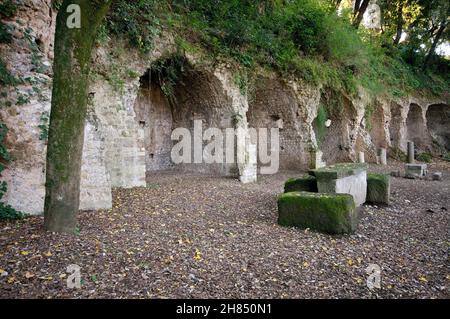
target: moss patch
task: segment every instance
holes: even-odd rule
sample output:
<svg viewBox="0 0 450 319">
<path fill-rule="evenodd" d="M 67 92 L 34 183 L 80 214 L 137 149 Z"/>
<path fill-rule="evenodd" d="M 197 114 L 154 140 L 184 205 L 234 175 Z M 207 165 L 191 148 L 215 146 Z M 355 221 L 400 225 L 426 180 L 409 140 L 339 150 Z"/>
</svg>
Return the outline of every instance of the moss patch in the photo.
<svg viewBox="0 0 450 319">
<path fill-rule="evenodd" d="M 367 193 L 366 202 L 372 203 L 389 205 L 390 197 L 390 176 L 383 174 L 367 174 Z"/>
<path fill-rule="evenodd" d="M 309 174 L 314 176 L 318 179 L 336 179 L 357 174 L 358 173 L 367 169 L 367 164 L 361 163 L 340 163 L 309 171 Z"/>
<path fill-rule="evenodd" d="M 292 226 L 302 228 L 309 228 L 316 231 L 334 234 L 338 234 L 351 233 L 355 231 L 357 224 L 357 213 L 353 198 L 350 194 L 334 194 L 322 193 L 300 192 L 283 193 L 278 200 L 278 223 L 283 226 Z"/>
<path fill-rule="evenodd" d="M 316 192 L 318 192 L 316 179 L 314 176 L 306 175 L 305 175 L 298 178 L 291 178 L 285 183 L 284 190 L 285 193 L 297 191 Z"/>
</svg>

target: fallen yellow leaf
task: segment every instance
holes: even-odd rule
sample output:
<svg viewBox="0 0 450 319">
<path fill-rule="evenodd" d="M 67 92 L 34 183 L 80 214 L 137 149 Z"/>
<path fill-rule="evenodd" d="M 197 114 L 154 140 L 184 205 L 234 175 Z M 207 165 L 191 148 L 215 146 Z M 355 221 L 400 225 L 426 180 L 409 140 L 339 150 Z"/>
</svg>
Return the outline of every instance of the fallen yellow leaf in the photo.
<svg viewBox="0 0 450 319">
<path fill-rule="evenodd" d="M 353 264 L 353 260 L 350 258 L 347 259 L 347 264 L 350 266 L 354 265 Z"/>
<path fill-rule="evenodd" d="M 43 277 L 39 277 L 39 279 L 44 280 L 51 280 L 54 278 L 51 276 L 41 276 Z"/>
<path fill-rule="evenodd" d="M 419 281 L 426 282 L 428 282 L 427 278 L 423 276 L 421 276 L 420 278 L 419 276 Z"/>
<path fill-rule="evenodd" d="M 50 257 L 54 255 L 49 251 L 43 254 L 45 255 L 43 256 Z"/>
<path fill-rule="evenodd" d="M 173 256 L 170 256 L 168 257 L 163 261 L 167 264 L 173 263 L 171 262 L 174 260 Z"/>
<path fill-rule="evenodd" d="M 15 282 L 15 278 L 16 277 L 12 276 L 10 277 L 9 277 L 7 281 L 9 285 L 10 284 L 11 284 Z"/>
<path fill-rule="evenodd" d="M 26 256 L 30 254 L 28 251 L 21 251 L 20 254 L 24 256 Z"/>
<path fill-rule="evenodd" d="M 303 266 L 307 268 L 308 267 L 311 265 L 306 261 L 303 263 Z"/>
<path fill-rule="evenodd" d="M 200 261 L 202 258 L 201 253 L 197 248 L 196 251 L 194 255 L 194 259 L 198 261 Z"/>
</svg>

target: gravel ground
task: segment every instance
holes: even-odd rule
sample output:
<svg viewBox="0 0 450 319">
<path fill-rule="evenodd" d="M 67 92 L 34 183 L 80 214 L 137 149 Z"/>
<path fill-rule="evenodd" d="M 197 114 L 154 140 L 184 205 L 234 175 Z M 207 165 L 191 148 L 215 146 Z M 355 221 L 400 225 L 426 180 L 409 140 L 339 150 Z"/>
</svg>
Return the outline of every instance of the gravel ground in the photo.
<svg viewBox="0 0 450 319">
<path fill-rule="evenodd" d="M 233 179 L 169 173 L 160 173 L 150 176 L 148 188 L 122 189 L 113 190 L 114 208 L 108 211 L 82 212 L 79 216 L 79 231 L 74 235 L 61 235 L 45 233 L 42 228 L 43 217 L 33 217 L 22 221 L 0 224 L 0 298 L 269 298 L 448 298 L 450 278 L 449 250 L 450 168 L 447 162 L 431 164 L 431 172 L 439 170 L 444 172 L 444 181 L 418 180 L 392 178 L 392 205 L 388 207 L 364 206 L 359 227 L 355 235 L 347 236 L 333 236 L 278 226 L 276 200 L 286 178 L 299 175 L 299 172 L 287 172 L 261 178 L 257 184 L 243 185 Z M 66 288 L 66 266 L 76 264 L 81 267 L 82 287 L 78 291 Z M 381 266 L 381 289 L 368 290 L 366 283 L 367 275 L 365 270 L 370 263 Z M 392 171 L 397 165 L 386 167 L 370 166 L 372 171 Z"/>
</svg>

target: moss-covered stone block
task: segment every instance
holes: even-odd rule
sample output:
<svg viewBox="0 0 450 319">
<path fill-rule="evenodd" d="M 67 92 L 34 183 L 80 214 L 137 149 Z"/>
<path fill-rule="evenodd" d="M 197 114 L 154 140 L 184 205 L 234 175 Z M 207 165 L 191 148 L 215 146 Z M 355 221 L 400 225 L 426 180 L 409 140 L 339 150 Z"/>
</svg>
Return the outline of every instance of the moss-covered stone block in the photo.
<svg viewBox="0 0 450 319">
<path fill-rule="evenodd" d="M 313 176 L 307 175 L 305 175 L 298 178 L 290 178 L 290 179 L 286 181 L 284 188 L 285 193 L 297 191 L 316 192 L 318 192 L 316 178 Z"/>
<path fill-rule="evenodd" d="M 358 215 L 352 195 L 348 194 L 335 194 L 323 193 L 301 192 L 289 192 L 281 195 L 278 200 L 278 223 L 283 226 L 292 226 L 304 229 L 309 228 L 316 231 L 332 234 L 338 234 L 351 233 L 356 230 L 358 219 Z"/>
<path fill-rule="evenodd" d="M 369 173 L 367 176 L 367 193 L 366 202 L 380 204 L 389 205 L 390 201 L 390 176 L 383 174 L 375 174 Z"/>
<path fill-rule="evenodd" d="M 361 163 L 339 163 L 322 168 L 310 171 L 309 174 L 316 177 L 317 182 L 318 192 L 323 193 L 343 193 L 350 194 L 353 196 L 356 206 L 361 206 L 366 201 L 367 181 L 367 172 L 366 174 L 367 164 Z"/>
<path fill-rule="evenodd" d="M 318 179 L 325 180 L 333 180 L 343 178 L 354 175 L 367 170 L 367 164 L 363 163 L 340 163 L 328 166 L 318 169 L 308 171 L 310 175 L 314 176 Z"/>
</svg>

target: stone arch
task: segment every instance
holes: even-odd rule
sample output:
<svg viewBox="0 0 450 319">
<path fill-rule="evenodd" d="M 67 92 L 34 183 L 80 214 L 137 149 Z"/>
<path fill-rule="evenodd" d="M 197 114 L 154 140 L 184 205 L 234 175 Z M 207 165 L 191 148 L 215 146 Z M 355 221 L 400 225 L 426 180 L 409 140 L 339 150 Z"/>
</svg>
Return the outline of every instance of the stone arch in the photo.
<svg viewBox="0 0 450 319">
<path fill-rule="evenodd" d="M 352 153 L 357 141 L 357 137 L 355 129 L 359 125 L 357 120 L 358 116 L 357 111 L 350 100 L 340 95 L 331 93 L 329 94 L 323 94 L 320 103 L 327 111 L 328 118 L 331 122 L 318 146 L 323 153 L 323 159 L 328 164 L 352 161 Z"/>
<path fill-rule="evenodd" d="M 209 128 L 217 128 L 222 130 L 233 127 L 233 109 L 232 100 L 226 92 L 220 79 L 211 71 L 201 68 L 196 68 L 184 58 L 176 56 L 155 62 L 156 67 L 149 68 L 140 79 L 139 93 L 134 106 L 136 116 L 136 120 L 143 129 L 143 147 L 145 151 L 145 162 L 147 174 L 156 171 L 172 169 L 188 172 L 193 172 L 223 175 L 236 175 L 236 165 L 223 163 L 208 164 L 204 163 L 194 163 L 193 148 L 191 153 L 192 163 L 174 164 L 171 159 L 172 146 L 179 141 L 171 141 L 171 132 L 177 128 L 187 128 L 194 137 L 194 121 L 202 121 L 203 129 L 200 134 Z M 164 72 L 164 67 L 169 67 L 169 77 Z M 204 146 L 210 141 L 203 141 Z"/>
<path fill-rule="evenodd" d="M 249 127 L 257 129 L 260 128 L 278 128 L 280 140 L 280 156 L 279 160 L 281 169 L 292 169 L 305 168 L 307 165 L 305 143 L 306 136 L 301 133 L 301 125 L 305 120 L 299 107 L 295 91 L 283 82 L 268 78 L 259 78 L 256 82 L 254 93 L 254 98 L 249 100 L 249 106 L 247 116 Z"/>
<path fill-rule="evenodd" d="M 447 104 L 432 104 L 427 108 L 426 114 L 427 128 L 434 146 L 436 146 L 442 152 L 448 152 L 450 149 L 450 106 Z"/>
<path fill-rule="evenodd" d="M 391 116 L 389 125 L 390 141 L 391 147 L 401 149 L 403 150 L 402 139 L 403 141 L 403 124 L 404 122 L 402 114 L 402 106 L 392 101 L 390 108 L 390 114 Z"/>
<path fill-rule="evenodd" d="M 414 142 L 418 150 L 423 150 L 427 149 L 427 135 L 424 118 L 423 110 L 418 104 L 412 103 L 410 106 L 406 121 L 407 133 L 407 139 Z"/>
<path fill-rule="evenodd" d="M 382 148 L 387 148 L 388 144 L 386 130 L 386 122 L 387 124 L 386 118 L 383 107 L 380 103 L 376 103 L 373 113 L 370 119 L 370 135 L 373 143 L 377 149 Z"/>
</svg>

